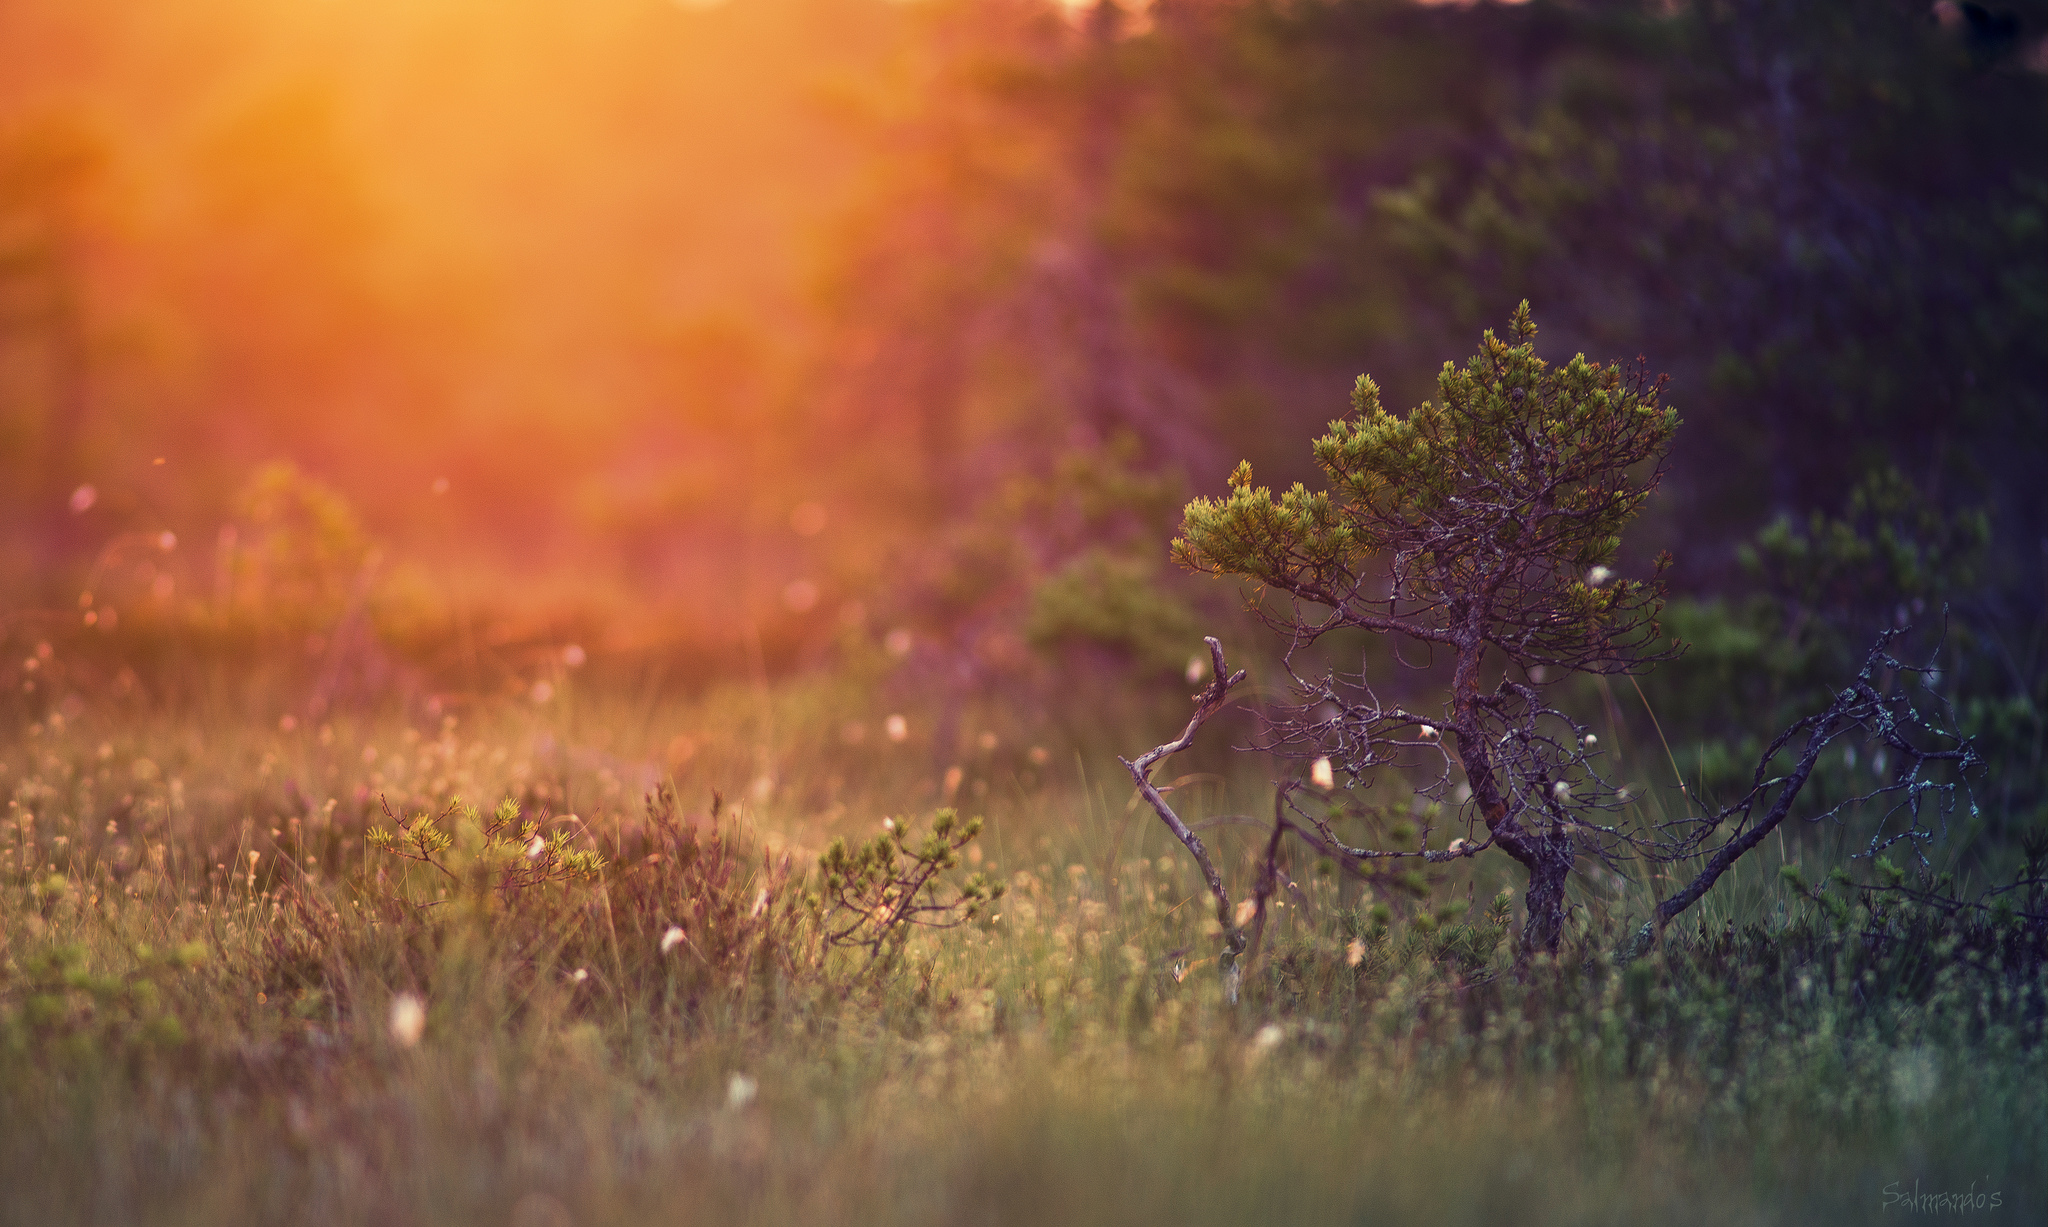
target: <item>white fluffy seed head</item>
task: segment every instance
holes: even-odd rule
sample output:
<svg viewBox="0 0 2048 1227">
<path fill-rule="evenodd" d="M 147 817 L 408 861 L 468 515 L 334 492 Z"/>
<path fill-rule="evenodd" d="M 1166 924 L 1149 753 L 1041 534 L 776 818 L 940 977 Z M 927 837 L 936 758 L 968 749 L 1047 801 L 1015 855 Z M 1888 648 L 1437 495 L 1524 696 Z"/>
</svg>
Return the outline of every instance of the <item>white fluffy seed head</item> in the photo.
<svg viewBox="0 0 2048 1227">
<path fill-rule="evenodd" d="M 412 1048 L 418 1044 L 423 1034 L 426 1021 L 426 1008 L 421 998 L 411 992 L 404 992 L 395 996 L 390 1003 L 388 1018 L 388 1028 L 390 1036 L 401 1048 Z"/>
<path fill-rule="evenodd" d="M 1419 728 L 1419 735 L 1425 742 L 1436 742 L 1440 736 L 1439 731 L 1433 726 L 1425 724 Z"/>
<path fill-rule="evenodd" d="M 1553 784 L 1553 793 L 1557 798 L 1562 799 L 1569 797 L 1571 790 L 1569 783 L 1563 780 L 1559 780 Z"/>
<path fill-rule="evenodd" d="M 1326 790 L 1333 789 L 1335 785 L 1333 765 L 1328 757 L 1319 757 L 1311 766 L 1311 781 L 1316 787 Z"/>
<path fill-rule="evenodd" d="M 1597 735 L 1592 733 L 1587 733 L 1583 739 L 1583 744 L 1588 750 L 1597 747 L 1598 743 Z"/>
<path fill-rule="evenodd" d="M 670 926 L 665 932 L 660 943 L 660 952 L 666 955 L 685 940 L 684 930 L 678 926 Z"/>
<path fill-rule="evenodd" d="M 753 1077 L 743 1073 L 735 1072 L 729 1076 L 727 1092 L 727 1107 L 735 1111 L 744 1108 L 757 1097 L 759 1088 L 758 1081 Z"/>
</svg>

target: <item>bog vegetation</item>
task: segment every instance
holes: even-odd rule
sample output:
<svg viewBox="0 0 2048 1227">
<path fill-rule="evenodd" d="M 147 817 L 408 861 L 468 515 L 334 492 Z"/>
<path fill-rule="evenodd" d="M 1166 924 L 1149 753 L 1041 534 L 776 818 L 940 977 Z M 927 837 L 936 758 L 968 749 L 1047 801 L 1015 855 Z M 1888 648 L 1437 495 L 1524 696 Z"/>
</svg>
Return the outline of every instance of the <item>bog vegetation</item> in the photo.
<svg viewBox="0 0 2048 1227">
<path fill-rule="evenodd" d="M 833 945 L 842 920 L 890 923 L 830 851 L 760 838 L 782 807 L 607 803 L 602 770 L 537 763 L 533 715 L 504 709 L 431 727 L 372 717 L 286 735 L 253 723 L 133 724 L 115 750 L 97 731 L 48 724 L 13 753 L 4 991 L 7 1207 L 22 1221 L 786 1221 L 797 1214 L 880 1222 L 1328 1219 L 1485 1221 L 1513 1207 L 1540 1220 L 1857 1220 L 1898 1180 L 1995 1188 L 2016 1208 L 2034 1203 L 2043 1130 L 2042 846 L 2027 848 L 2023 887 L 1979 908 L 1969 885 L 1888 870 L 1835 881 L 1825 845 L 1740 865 L 1650 954 L 1619 958 L 1651 888 L 1589 878 L 1558 950 L 1515 968 L 1516 880 L 1503 874 L 1365 891 L 1303 863 L 1272 901 L 1263 950 L 1232 1005 L 1215 966 L 1221 940 L 1195 865 L 1114 791 L 1073 775 L 1032 784 L 999 758 L 976 770 L 998 821 L 978 838 L 899 812 L 865 860 L 943 865 L 962 841 L 1009 889 L 989 910 L 871 951 Z M 329 778 L 341 793 L 505 792 L 540 819 L 539 784 L 562 785 L 589 813 L 541 820 L 539 853 L 491 834 L 498 819 L 466 806 L 402 836 L 374 803 L 291 808 L 281 779 Z M 1196 823 L 1214 823 L 1266 789 L 1242 777 L 1182 781 L 1172 794 Z M 829 826 L 876 832 L 886 796 L 915 791 L 884 759 Z M 626 712 L 580 700 L 574 724 L 621 728 Z M 1241 881 L 1250 855 L 1221 838 L 1222 864 Z M 688 718 L 749 717 L 740 695 Z M 838 873 L 837 909 L 805 895 Z M 782 784 L 799 795 L 831 781 L 798 774 Z"/>
<path fill-rule="evenodd" d="M 2033 827 L 2010 846 L 1979 842 L 1984 763 L 1925 666 L 1900 661 L 1887 629 L 1849 685 L 1765 743 L 1747 787 L 1721 802 L 1703 765 L 1689 780 L 1594 683 L 1680 654 L 1657 622 L 1662 590 L 1608 570 L 1677 418 L 1617 369 L 1543 364 L 1526 308 L 1426 405 L 1392 416 L 1367 380 L 1317 453 L 1343 493 L 1268 493 L 1241 468 L 1226 499 L 1190 503 L 1174 555 L 1189 566 L 1259 580 L 1251 612 L 1285 636 L 1266 713 L 1248 724 L 1257 765 L 1211 747 L 1207 770 L 1154 775 L 1224 714 L 1241 682 L 1216 637 L 1188 665 L 1197 708 L 1180 737 L 1124 763 L 1137 793 L 1110 786 L 1088 744 L 1052 753 L 998 703 L 949 716 L 979 730 L 936 782 L 902 711 L 873 744 L 833 718 L 861 706 L 872 680 L 842 673 L 652 705 L 574 680 L 588 653 L 570 644 L 560 685 L 428 720 L 402 707 L 253 721 L 242 705 L 274 698 L 246 676 L 227 705 L 166 714 L 101 693 L 47 640 L 22 659 L 22 694 L 66 694 L 10 743 L 0 1003 L 0 1096 L 13 1127 L 0 1140 L 10 1213 L 49 1220 L 431 1222 L 1240 1220 L 1486 1221 L 1509 1210 L 1542 1221 L 1856 1219 L 1898 1200 L 1906 1179 L 2019 1212 L 2039 1203 L 2039 1149 L 2048 1138 L 2048 833 Z M 1404 669 L 1450 685 L 1440 718 L 1377 697 Z M 1320 638 L 1360 629 L 1358 673 L 1299 671 Z M 659 767 L 648 733 L 682 724 L 688 755 Z M 1447 649 L 1447 671 L 1402 650 L 1401 637 Z M 755 772 L 739 800 L 705 784 Z M 1640 754 L 1654 783 L 1623 782 Z"/>
<path fill-rule="evenodd" d="M 2048 17 L 2038 1 L 1821 3 L 926 0 L 361 0 L 349 5 L 11 0 L 0 12 L 0 1223 L 1860 1223 L 1935 1211 L 2038 1223 L 2048 1205 L 2048 647 L 2044 401 Z"/>
</svg>

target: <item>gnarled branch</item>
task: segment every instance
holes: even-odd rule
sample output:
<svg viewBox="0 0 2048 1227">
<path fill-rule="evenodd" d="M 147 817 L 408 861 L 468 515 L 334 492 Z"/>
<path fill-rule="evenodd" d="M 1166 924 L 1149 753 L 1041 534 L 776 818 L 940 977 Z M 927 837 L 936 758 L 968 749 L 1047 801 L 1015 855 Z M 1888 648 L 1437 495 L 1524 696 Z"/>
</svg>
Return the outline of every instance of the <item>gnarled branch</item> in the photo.
<svg viewBox="0 0 2048 1227">
<path fill-rule="evenodd" d="M 1217 916 L 1224 932 L 1226 949 L 1222 959 L 1227 998 L 1235 1004 L 1241 972 L 1238 957 L 1246 948 L 1246 935 L 1235 923 L 1227 888 L 1201 838 L 1177 815 L 1150 780 L 1151 769 L 1164 759 L 1189 747 L 1202 726 L 1222 708 L 1230 690 L 1247 677 L 1245 671 L 1229 672 L 1219 640 L 1205 636 L 1213 667 L 1211 682 L 1193 697 L 1197 708 L 1179 738 L 1156 747 L 1135 760 L 1119 759 L 1135 780 L 1140 794 L 1175 836 L 1193 855 L 1216 902 Z"/>
</svg>

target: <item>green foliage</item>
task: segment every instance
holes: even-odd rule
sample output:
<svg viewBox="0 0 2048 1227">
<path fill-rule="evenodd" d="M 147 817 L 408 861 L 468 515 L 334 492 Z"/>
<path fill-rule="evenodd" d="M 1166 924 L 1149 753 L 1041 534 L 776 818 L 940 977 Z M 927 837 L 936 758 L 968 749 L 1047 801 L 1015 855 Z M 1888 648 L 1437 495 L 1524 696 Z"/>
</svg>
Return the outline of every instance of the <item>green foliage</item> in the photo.
<svg viewBox="0 0 2048 1227">
<path fill-rule="evenodd" d="M 438 871 L 442 877 L 476 895 L 491 894 L 506 903 L 527 891 L 549 884 L 596 879 L 607 866 L 603 856 L 592 850 L 575 846 L 584 832 L 563 826 L 544 834 L 542 822 L 522 818 L 518 802 L 507 798 L 488 819 L 475 807 L 455 797 L 438 817 L 421 812 L 408 819 L 386 812 L 392 826 L 371 827 L 365 834 L 367 846 Z"/>
<path fill-rule="evenodd" d="M 2006 611 L 1982 598 L 1978 582 L 1990 562 L 1988 512 L 1980 506 L 1947 511 L 1894 468 L 1867 474 L 1835 515 L 1814 514 L 1803 527 L 1780 518 L 1742 546 L 1737 555 L 1753 587 L 1747 596 L 1676 600 L 1666 609 L 1665 622 L 1689 645 L 1685 657 L 1661 670 L 1647 691 L 1664 729 L 1679 751 L 1681 776 L 1710 796 L 1739 788 L 1768 732 L 1827 702 L 1874 633 L 1886 627 L 1914 626 L 1914 653 L 1940 669 L 1911 685 L 1930 689 L 1952 707 L 1956 729 L 1976 741 L 1983 759 L 1998 766 L 1979 791 L 1984 822 L 1992 828 L 2023 827 L 2048 801 L 2041 733 L 2048 683 L 2032 633 L 2005 623 Z M 1838 797 L 1891 762 L 1867 748 L 1826 758 L 1818 773 L 1821 795 Z"/>
<path fill-rule="evenodd" d="M 1034 588 L 1025 627 L 1028 640 L 1043 650 L 1071 643 L 1097 644 L 1119 652 L 1147 672 L 1178 672 L 1201 637 L 1201 628 L 1190 605 L 1158 582 L 1158 565 L 1151 559 L 1093 550 L 1078 557 Z"/>
<path fill-rule="evenodd" d="M 1330 609 L 1328 621 L 1309 613 L 1297 621 L 1306 630 L 1348 625 L 1442 636 L 1469 625 L 1516 661 L 1590 665 L 1652 639 L 1662 588 L 1654 582 L 1589 574 L 1613 559 L 1623 526 L 1638 513 L 1658 477 L 1632 474 L 1638 464 L 1661 462 L 1680 419 L 1658 401 L 1662 384 L 1578 357 L 1556 369 L 1534 354 L 1535 326 L 1524 301 L 1511 322 L 1512 343 L 1485 332 L 1480 351 L 1462 369 L 1447 363 L 1438 379 L 1438 397 L 1400 418 L 1381 408 L 1377 384 L 1361 375 L 1353 396 L 1353 416 L 1332 423 L 1313 451 L 1333 487 L 1313 492 L 1299 482 L 1277 499 L 1240 463 L 1226 498 L 1191 501 L 1171 556 L 1185 568 L 1243 577 Z M 1378 564 L 1391 574 L 1391 595 L 1370 583 Z"/>
<path fill-rule="evenodd" d="M 1913 614 L 1925 613 L 1928 603 L 1975 590 L 1991 533 L 1988 511 L 1980 506 L 1947 515 L 1894 466 L 1871 472 L 1850 491 L 1844 515 L 1836 519 L 1814 511 L 1803 533 L 1787 516 L 1779 518 L 1738 549 L 1741 565 L 1773 596 L 1786 603 L 1796 619 L 1819 618 L 1831 625 L 1876 618 L 1880 623 L 1908 602 Z"/>
<path fill-rule="evenodd" d="M 982 832 L 980 817 L 962 822 L 951 808 L 936 811 L 927 834 L 915 838 L 907 822 L 886 819 L 884 833 L 851 848 L 843 838 L 834 840 L 818 860 L 822 890 L 810 900 L 828 945 L 865 949 L 872 960 L 901 951 L 913 927 L 950 928 L 972 922 L 1005 893 L 1006 884 L 979 872 L 947 891 L 941 874 L 958 866 L 961 851 Z"/>
<path fill-rule="evenodd" d="M 102 960 L 85 943 L 52 943 L 0 969 L 0 1068 L 21 1061 L 36 1063 L 62 1061 L 83 1069 L 105 1061 L 133 1061 L 184 1046 L 188 1029 L 171 1006 L 169 995 L 188 974 L 206 960 L 207 950 L 200 942 L 186 942 L 167 952 L 140 945 Z"/>
</svg>

